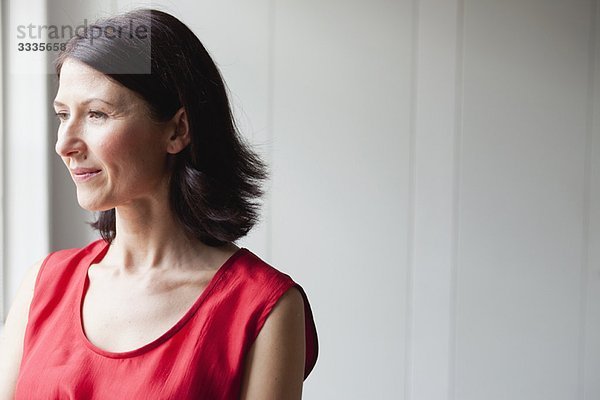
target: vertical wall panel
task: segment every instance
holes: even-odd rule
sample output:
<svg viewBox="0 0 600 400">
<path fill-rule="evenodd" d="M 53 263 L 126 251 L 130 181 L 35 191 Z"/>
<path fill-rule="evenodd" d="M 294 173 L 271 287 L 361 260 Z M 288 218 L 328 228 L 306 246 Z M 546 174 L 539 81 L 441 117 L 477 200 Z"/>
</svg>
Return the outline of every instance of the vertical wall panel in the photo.
<svg viewBox="0 0 600 400">
<path fill-rule="evenodd" d="M 595 2 L 594 41 L 590 56 L 593 62 L 592 81 L 590 85 L 592 89 L 590 101 L 591 118 L 589 122 L 589 155 L 590 159 L 588 181 L 589 189 L 588 194 L 589 218 L 587 244 L 587 263 L 586 274 L 583 278 L 583 283 L 586 296 L 584 307 L 583 335 L 582 352 L 582 368 L 583 400 L 594 400 L 600 398 L 600 274 L 600 31 L 599 27 L 600 19 L 600 7 Z"/>
<path fill-rule="evenodd" d="M 455 220 L 456 164 L 457 111 L 456 96 L 457 67 L 460 63 L 459 22 L 460 3 L 456 1 L 420 0 L 418 8 L 415 97 L 416 104 L 415 137 L 415 178 L 413 255 L 411 266 L 412 286 L 411 291 L 410 346 L 407 400 L 446 399 L 451 390 L 452 343 L 454 330 L 452 325 L 454 289 Z"/>
<path fill-rule="evenodd" d="M 465 1 L 464 122 L 462 154 L 458 287 L 456 398 L 461 400 L 490 399 L 534 400 L 573 399 L 577 397 L 581 285 L 584 211 L 586 121 L 591 1 L 551 1 L 536 0 L 502 2 L 501 1 Z"/>
<path fill-rule="evenodd" d="M 48 103 L 46 101 L 46 54 L 42 52 L 18 52 L 17 42 L 35 42 L 36 40 L 17 38 L 17 25 L 43 25 L 46 21 L 46 6 L 44 1 L 38 0 L 27 3 L 12 1 L 3 1 L 6 25 L 2 24 L 4 39 L 4 85 L 5 117 L 3 130 L 4 148 L 2 171 L 4 175 L 4 251 L 2 255 L 7 267 L 5 273 L 5 295 L 6 312 L 11 305 L 27 269 L 47 253 L 49 240 L 48 151 L 48 143 L 46 135 Z"/>
<path fill-rule="evenodd" d="M 273 224 L 272 236 L 273 260 L 289 268 L 307 290 L 314 304 L 321 343 L 321 352 L 315 375 L 310 377 L 306 392 L 306 399 L 400 399 L 403 394 L 406 267 L 411 54 L 412 6 L 410 1 L 348 1 L 277 1 L 275 24 L 273 121 L 274 137 L 273 155 L 274 187 L 272 206 Z"/>
</svg>

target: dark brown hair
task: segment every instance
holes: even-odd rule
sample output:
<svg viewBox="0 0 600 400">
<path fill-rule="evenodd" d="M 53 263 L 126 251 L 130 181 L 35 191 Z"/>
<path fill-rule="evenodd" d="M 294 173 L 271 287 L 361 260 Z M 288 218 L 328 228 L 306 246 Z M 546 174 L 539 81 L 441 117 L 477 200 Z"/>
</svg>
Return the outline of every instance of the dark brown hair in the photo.
<svg viewBox="0 0 600 400">
<path fill-rule="evenodd" d="M 187 115 L 191 138 L 190 144 L 178 154 L 173 155 L 169 197 L 171 209 L 187 234 L 211 246 L 219 246 L 245 236 L 258 220 L 260 204 L 257 200 L 264 194 L 260 183 L 268 177 L 266 165 L 239 135 L 232 115 L 225 84 L 214 62 L 195 34 L 184 24 L 173 16 L 161 11 L 145 9 L 140 9 L 98 21 L 72 37 L 56 60 L 56 72 L 59 77 L 64 60 L 71 58 L 80 61 L 105 74 L 120 84 L 137 93 L 146 101 L 154 119 L 164 121 L 171 119 L 179 108 L 184 107 Z M 97 219 L 89 224 L 110 243 L 116 234 L 114 209 L 99 212 Z"/>
</svg>

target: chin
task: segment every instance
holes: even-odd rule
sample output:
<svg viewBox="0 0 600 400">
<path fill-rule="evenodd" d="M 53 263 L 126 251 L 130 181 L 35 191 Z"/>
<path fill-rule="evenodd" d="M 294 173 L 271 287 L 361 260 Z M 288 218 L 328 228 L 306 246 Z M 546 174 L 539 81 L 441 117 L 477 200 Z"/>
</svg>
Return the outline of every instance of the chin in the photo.
<svg viewBox="0 0 600 400">
<path fill-rule="evenodd" d="M 112 209 L 113 207 L 108 206 L 98 203 L 98 201 L 93 199 L 89 199 L 81 198 L 78 195 L 78 202 L 80 207 L 85 210 L 92 212 L 106 211 Z"/>
<path fill-rule="evenodd" d="M 85 204 L 79 203 L 80 207 L 85 210 L 88 211 L 92 212 L 96 212 L 105 211 L 109 209 L 107 208 L 102 208 Z"/>
</svg>

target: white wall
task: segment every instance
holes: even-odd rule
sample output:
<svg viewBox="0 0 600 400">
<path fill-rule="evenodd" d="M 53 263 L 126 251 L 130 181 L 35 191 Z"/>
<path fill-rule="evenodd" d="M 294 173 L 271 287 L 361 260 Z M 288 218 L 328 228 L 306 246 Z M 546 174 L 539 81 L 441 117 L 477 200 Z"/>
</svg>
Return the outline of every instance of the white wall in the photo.
<svg viewBox="0 0 600 400">
<path fill-rule="evenodd" d="M 273 63 L 273 154 L 274 188 L 270 213 L 272 257 L 274 263 L 290 271 L 307 289 L 315 308 L 321 343 L 321 352 L 316 371 L 306 384 L 306 399 L 359 399 L 400 398 L 404 384 L 407 274 L 406 270 L 409 216 L 410 156 L 411 23 L 412 7 L 410 1 L 334 1 L 274 2 Z"/>
<path fill-rule="evenodd" d="M 2 30 L 3 74 L 3 105 L 4 119 L 2 127 L 3 151 L 1 172 L 3 176 L 3 244 L 0 257 L 3 267 L 5 288 L 1 294 L 4 298 L 4 318 L 27 268 L 49 252 L 49 221 L 50 209 L 49 205 L 48 154 L 49 143 L 46 134 L 48 130 L 48 116 L 46 58 L 44 52 L 18 52 L 17 47 L 16 26 L 43 23 L 46 19 L 45 1 L 39 0 L 31 0 L 27 2 L 7 1 L 2 2 L 3 10 Z"/>
<path fill-rule="evenodd" d="M 579 383 L 581 388 L 579 395 L 587 400 L 591 400 L 600 396 L 600 341 L 600 284 L 600 100 L 600 44 L 600 30 L 598 25 L 600 21 L 600 9 L 596 1 L 593 13 L 595 17 L 593 37 L 590 48 L 593 53 L 593 57 L 590 61 L 591 73 L 588 84 L 590 92 L 589 109 L 589 117 L 587 121 L 588 133 L 586 139 L 586 157 L 588 161 L 585 171 L 587 187 L 585 193 L 585 212 L 583 222 L 584 243 L 581 282 L 581 309 L 579 349 L 580 372 Z"/>
<path fill-rule="evenodd" d="M 597 127 L 591 119 L 593 74 L 591 62 L 593 58 L 592 1 L 549 2 L 528 0 L 519 2 L 465 1 L 463 28 L 464 35 L 460 175 L 458 225 L 454 379 L 456 399 L 506 398 L 517 399 L 559 399 L 580 398 L 592 380 L 583 378 L 585 359 L 588 355 L 584 343 L 586 280 L 588 271 L 599 262 L 587 258 L 587 252 L 593 248 L 589 229 L 598 230 L 600 226 L 589 225 L 591 212 L 599 206 L 590 202 L 591 177 L 589 169 L 592 159 L 600 156 L 589 151 L 592 138 L 599 139 Z M 598 390 L 590 399 L 600 396 Z"/>
<path fill-rule="evenodd" d="M 600 398 L 600 73 L 599 11 L 595 0 L 466 0 L 340 1 L 231 0 L 215 2 L 152 2 L 182 18 L 198 35 L 219 64 L 230 87 L 244 131 L 271 165 L 273 175 L 261 225 L 242 243 L 303 284 L 313 304 L 321 345 L 320 360 L 305 386 L 305 399 L 501 400 L 594 400 Z M 82 245 L 93 238 L 77 208 L 73 188 L 59 163 L 53 164 L 50 249 Z M 129 8 L 144 2 L 115 1 L 103 6 L 64 1 L 52 7 L 51 16 L 68 9 L 71 17 Z M 15 225 L 7 224 L 7 248 L 24 248 L 22 236 L 8 240 Z M 16 277 L 22 273 L 22 264 L 14 262 L 7 264 Z M 20 205 L 21 215 L 41 204 Z M 9 299 L 16 286 L 9 280 Z"/>
</svg>

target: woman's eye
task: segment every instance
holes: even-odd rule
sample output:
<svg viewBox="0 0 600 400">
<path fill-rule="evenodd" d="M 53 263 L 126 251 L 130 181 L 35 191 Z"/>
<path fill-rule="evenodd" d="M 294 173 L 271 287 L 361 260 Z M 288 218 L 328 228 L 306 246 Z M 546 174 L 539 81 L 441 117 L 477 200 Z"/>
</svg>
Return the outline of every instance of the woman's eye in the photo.
<svg viewBox="0 0 600 400">
<path fill-rule="evenodd" d="M 66 121 L 68 118 L 69 114 L 65 112 L 57 112 L 55 113 L 60 122 Z"/>
<path fill-rule="evenodd" d="M 100 111 L 92 110 L 91 109 L 88 113 L 89 117 L 92 119 L 98 120 L 102 120 L 106 118 L 107 116 L 107 114 Z"/>
</svg>

